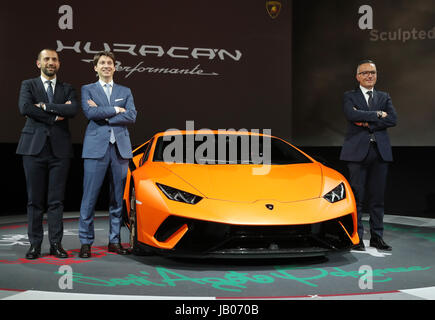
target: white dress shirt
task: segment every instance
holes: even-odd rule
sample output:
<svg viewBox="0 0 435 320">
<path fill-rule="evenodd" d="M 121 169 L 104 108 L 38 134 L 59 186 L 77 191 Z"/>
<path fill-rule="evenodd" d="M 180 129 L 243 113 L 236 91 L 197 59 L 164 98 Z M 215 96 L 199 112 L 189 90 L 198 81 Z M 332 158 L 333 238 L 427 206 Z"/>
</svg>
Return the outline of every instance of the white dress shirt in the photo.
<svg viewBox="0 0 435 320">
<path fill-rule="evenodd" d="M 108 83 L 105 82 L 100 79 L 99 82 L 105 92 L 106 90 L 105 85 L 108 84 L 109 86 L 109 92 L 111 96 L 112 92 L 112 91 L 114 83 L 113 80 Z"/>
<path fill-rule="evenodd" d="M 108 83 L 105 82 L 100 79 L 99 82 L 105 92 L 106 92 L 106 88 L 105 85 L 108 84 L 109 86 L 109 93 L 111 96 L 112 92 L 114 83 L 113 80 Z M 115 106 L 114 108 L 115 108 L 117 115 L 120 112 L 119 107 Z"/>
<path fill-rule="evenodd" d="M 368 89 L 360 85 L 360 88 L 366 101 L 367 105 L 368 106 L 369 106 L 368 99 L 369 99 L 369 95 L 366 93 L 370 91 L 372 92 L 372 97 L 374 97 L 374 88 L 370 89 Z M 370 133 L 370 141 L 376 141 L 376 139 L 373 133 Z"/>
<path fill-rule="evenodd" d="M 43 84 L 46 92 L 47 92 L 48 88 L 48 83 L 45 82 L 47 81 L 51 81 L 52 88 L 53 92 L 53 96 L 55 92 L 55 89 L 57 78 L 51 79 L 52 80 L 45 78 L 41 73 L 41 75 L 40 77 Z M 41 106 L 41 107 L 44 111 L 46 110 L 46 106 L 44 102 Z M 57 121 L 59 119 L 58 116 L 56 116 L 55 121 Z"/>
<path fill-rule="evenodd" d="M 40 77 L 46 91 L 47 93 L 48 85 L 46 82 L 47 81 L 51 81 L 52 83 L 53 95 L 55 91 L 56 82 L 57 80 L 56 76 L 54 79 L 50 80 L 46 78 L 42 75 Z"/>
</svg>

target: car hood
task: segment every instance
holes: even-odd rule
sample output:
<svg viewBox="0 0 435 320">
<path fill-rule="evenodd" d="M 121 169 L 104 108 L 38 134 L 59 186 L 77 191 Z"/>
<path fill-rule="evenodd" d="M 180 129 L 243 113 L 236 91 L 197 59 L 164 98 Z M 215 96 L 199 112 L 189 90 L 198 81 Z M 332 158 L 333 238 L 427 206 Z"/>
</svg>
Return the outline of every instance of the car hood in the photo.
<svg viewBox="0 0 435 320">
<path fill-rule="evenodd" d="M 189 184 L 207 198 L 230 201 L 248 202 L 252 202 L 260 200 L 272 200 L 284 202 L 300 201 L 319 197 L 322 189 L 322 170 L 319 164 L 315 163 L 307 164 L 275 165 L 265 167 L 254 165 L 209 165 L 187 164 L 161 164 L 167 169 L 180 178 Z M 254 174 L 253 169 L 260 170 L 258 173 L 268 168 L 271 169 L 265 174 Z"/>
</svg>

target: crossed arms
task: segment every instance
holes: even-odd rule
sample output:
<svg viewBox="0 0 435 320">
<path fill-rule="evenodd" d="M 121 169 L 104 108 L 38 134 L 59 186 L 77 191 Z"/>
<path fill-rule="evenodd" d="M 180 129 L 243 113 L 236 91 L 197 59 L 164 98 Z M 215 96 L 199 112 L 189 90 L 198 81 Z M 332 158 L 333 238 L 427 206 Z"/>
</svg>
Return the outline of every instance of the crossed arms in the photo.
<svg viewBox="0 0 435 320">
<path fill-rule="evenodd" d="M 103 104 L 98 105 L 92 98 L 91 91 L 90 93 L 89 87 L 85 86 L 82 89 L 82 107 L 85 115 L 88 120 L 99 121 L 106 121 L 110 125 L 126 125 L 131 124 L 135 122 L 137 113 L 135 107 L 133 97 L 131 93 L 130 89 L 128 89 L 127 96 L 123 102 L 123 107 L 118 106 L 102 105 Z"/>
<path fill-rule="evenodd" d="M 71 87 L 64 87 L 66 93 L 65 100 L 66 100 L 64 104 L 47 103 L 35 103 L 35 95 L 32 91 L 31 81 L 27 80 L 22 82 L 19 95 L 19 110 L 22 115 L 47 124 L 52 124 L 56 121 L 61 121 L 67 118 L 71 118 L 75 116 L 78 110 L 78 104 L 75 90 Z"/>
<path fill-rule="evenodd" d="M 382 110 L 369 111 L 367 110 L 362 110 L 356 105 L 351 96 L 345 94 L 343 106 L 344 112 L 346 119 L 355 125 L 361 127 L 367 128 L 370 132 L 386 129 L 386 128 L 395 126 L 397 122 L 397 115 L 390 97 L 387 93 L 386 101 L 382 104 L 381 108 Z"/>
</svg>

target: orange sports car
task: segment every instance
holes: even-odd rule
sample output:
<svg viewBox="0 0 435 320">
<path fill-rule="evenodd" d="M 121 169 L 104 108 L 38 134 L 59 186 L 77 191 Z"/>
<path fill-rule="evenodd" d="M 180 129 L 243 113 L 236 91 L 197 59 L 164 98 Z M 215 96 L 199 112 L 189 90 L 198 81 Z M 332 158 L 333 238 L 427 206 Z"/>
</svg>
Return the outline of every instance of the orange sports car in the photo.
<svg viewBox="0 0 435 320">
<path fill-rule="evenodd" d="M 219 257 L 247 257 L 251 258 L 266 257 L 311 256 L 325 255 L 329 252 L 349 249 L 358 242 L 355 200 L 349 184 L 340 173 L 320 163 L 282 139 L 266 134 L 247 132 L 215 130 L 169 131 L 159 133 L 135 150 L 129 167 L 124 195 L 124 220 L 130 231 L 130 244 L 134 253 L 156 253 L 174 256 Z"/>
</svg>

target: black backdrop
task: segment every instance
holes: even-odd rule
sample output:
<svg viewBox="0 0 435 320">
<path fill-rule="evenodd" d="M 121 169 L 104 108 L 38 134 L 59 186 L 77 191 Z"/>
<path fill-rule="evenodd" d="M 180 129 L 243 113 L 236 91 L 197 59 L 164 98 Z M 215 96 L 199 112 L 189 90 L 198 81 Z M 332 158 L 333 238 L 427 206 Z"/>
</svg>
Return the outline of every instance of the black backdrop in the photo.
<svg viewBox="0 0 435 320">
<path fill-rule="evenodd" d="M 389 92 L 398 114 L 398 126 L 388 131 L 394 146 L 435 146 L 435 100 L 431 96 L 434 89 L 433 73 L 435 69 L 435 2 L 428 0 L 322 0 L 294 1 L 293 64 L 293 122 L 292 138 L 297 145 L 326 146 L 341 146 L 346 127 L 341 108 L 343 92 L 354 88 L 357 84 L 355 78 L 357 61 L 370 58 L 376 62 L 379 71 L 377 89 Z M 372 11 L 372 29 L 363 29 L 368 23 L 360 25 L 360 19 L 365 20 L 365 13 L 359 14 L 360 7 L 369 5 Z"/>
<path fill-rule="evenodd" d="M 435 112 L 432 75 L 435 65 L 435 7 L 432 0 L 384 0 L 380 1 L 340 0 L 281 0 L 282 7 L 279 16 L 273 19 L 266 13 L 266 0 L 241 0 L 230 2 L 189 0 L 104 2 L 62 1 L 49 0 L 43 3 L 8 2 L 0 4 L 1 70 L 0 82 L 1 88 L 0 147 L 3 152 L 1 164 L 5 171 L 2 194 L 3 205 L 0 213 L 25 212 L 25 184 L 20 157 L 15 155 L 15 149 L 24 120 L 18 113 L 17 100 L 20 81 L 39 75 L 34 61 L 39 50 L 44 47 L 58 49 L 61 60 L 60 79 L 72 83 L 79 93 L 81 85 L 97 80 L 89 60 L 95 51 L 108 48 L 115 52 L 120 63 L 114 80 L 132 88 L 138 113 L 137 123 L 130 129 L 133 144 L 138 145 L 157 131 L 173 128 L 183 129 L 187 120 L 195 120 L 195 128 L 272 129 L 272 134 L 285 138 L 309 152 L 323 156 L 332 167 L 346 174 L 345 165 L 337 160 L 346 125 L 341 109 L 342 93 L 357 85 L 354 78 L 356 62 L 364 58 L 376 59 L 380 73 L 377 88 L 391 93 L 399 118 L 398 126 L 390 130 L 395 160 L 390 171 L 386 203 L 387 213 L 435 217 L 434 160 Z M 81 147 L 86 121 L 80 112 L 71 122 L 75 153 L 66 195 L 65 209 L 77 211 L 80 205 L 82 174 Z M 367 11 L 358 12 L 364 4 L 372 9 L 373 29 L 361 29 L 360 20 L 367 17 Z M 107 210 L 107 191 L 103 189 L 98 208 Z M 69 6 L 72 16 L 66 16 L 63 5 Z M 72 29 L 62 29 L 65 22 L 72 22 Z M 407 33 L 412 37 L 405 41 Z"/>
<path fill-rule="evenodd" d="M 61 63 L 59 78 L 74 85 L 79 93 L 81 85 L 97 81 L 91 62 L 85 62 L 92 59 L 95 52 L 108 48 L 116 54 L 119 68 L 114 80 L 132 89 L 138 114 L 136 124 L 129 129 L 133 144 L 139 144 L 157 132 L 172 128 L 184 129 L 188 120 L 195 120 L 195 128 L 223 129 L 236 128 L 254 129 L 271 128 L 276 135 L 290 138 L 291 122 L 291 1 L 284 1 L 278 19 L 271 19 L 266 10 L 265 1 L 240 0 L 231 2 L 187 0 L 179 1 L 137 1 L 127 0 L 122 4 L 118 1 L 95 2 L 46 0 L 43 5 L 37 2 L 9 2 L 0 4 L 1 16 L 2 43 L 7 43 L 6 50 L 1 50 L 2 72 L 1 81 L 3 105 L 0 121 L 0 142 L 17 142 L 24 121 L 17 111 L 17 97 L 21 80 L 39 75 L 35 63 L 37 53 L 44 47 L 54 48 L 59 52 Z M 86 122 L 81 112 L 70 124 L 74 143 L 82 143 Z M 62 9 L 65 4 L 69 5 L 72 16 L 72 29 L 61 29 L 62 25 L 69 20 Z"/>
</svg>

